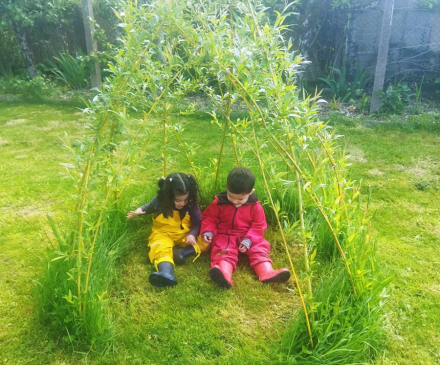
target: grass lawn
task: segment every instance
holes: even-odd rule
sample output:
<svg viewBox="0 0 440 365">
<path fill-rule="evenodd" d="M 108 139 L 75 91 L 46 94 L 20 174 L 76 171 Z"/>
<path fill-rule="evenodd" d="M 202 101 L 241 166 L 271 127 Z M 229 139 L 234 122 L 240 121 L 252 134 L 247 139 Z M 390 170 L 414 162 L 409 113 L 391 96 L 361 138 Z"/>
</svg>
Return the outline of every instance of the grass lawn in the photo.
<svg viewBox="0 0 440 365">
<path fill-rule="evenodd" d="M 372 190 L 372 207 L 375 211 L 374 228 L 378 234 L 378 248 L 381 268 L 384 275 L 395 277 L 388 290 L 389 300 L 387 307 L 388 313 L 386 324 L 388 339 L 380 364 L 440 364 L 440 203 L 440 119 L 434 120 L 438 128 L 426 127 L 416 131 L 408 126 L 392 123 L 388 125 L 378 124 L 369 128 L 359 125 L 352 127 L 336 127 L 338 133 L 346 135 L 347 149 L 352 155 L 352 177 L 362 181 L 364 195 Z"/>
<path fill-rule="evenodd" d="M 205 257 L 176 269 L 179 286 L 168 289 L 153 288 L 148 283 L 148 276 L 152 269 L 146 253 L 146 239 L 150 231 L 149 218 L 127 222 L 133 242 L 128 253 L 120 265 L 120 280 L 109 295 L 112 302 L 110 311 L 117 324 L 117 338 L 113 352 L 102 355 L 81 353 L 65 346 L 62 338 L 54 336 L 38 323 L 32 291 L 36 276 L 43 270 L 41 258 L 46 248 L 53 240 L 46 216 L 63 209 L 63 201 L 72 189 L 59 163 L 68 162 L 70 157 L 61 140 L 65 132 L 74 140 L 84 134 L 85 119 L 77 104 L 53 103 L 38 104 L 0 101 L 0 275 L 0 364 L 274 364 L 278 342 L 291 315 L 300 307 L 293 282 L 281 285 L 261 286 L 246 262 L 241 262 L 234 276 L 235 287 L 229 291 L 219 290 L 208 277 L 209 259 Z M 346 136 L 347 149 L 352 156 L 352 179 L 361 180 L 364 194 L 372 190 L 371 205 L 376 212 L 374 227 L 378 234 L 380 264 L 384 275 L 395 277 L 388 291 L 386 326 L 388 340 L 375 364 L 439 364 L 440 310 L 439 238 L 440 158 L 440 128 L 415 130 L 397 125 L 366 127 L 360 124 L 349 126 L 336 122 L 336 132 Z M 136 208 L 154 193 L 156 187 L 146 187 L 146 182 L 162 175 L 160 153 L 145 156 L 150 165 L 158 165 L 134 177 L 129 193 L 131 208 Z M 208 135 L 208 143 L 198 151 L 206 166 L 221 137 L 221 131 Z M 210 119 L 182 119 L 186 133 L 196 139 Z M 287 266 L 287 261 L 274 233 L 268 232 L 268 237 L 273 243 L 273 262 L 277 268 Z M 172 151 L 170 170 L 187 169 L 182 156 Z M 301 268 L 301 258 L 299 254 L 295 263 Z"/>
</svg>

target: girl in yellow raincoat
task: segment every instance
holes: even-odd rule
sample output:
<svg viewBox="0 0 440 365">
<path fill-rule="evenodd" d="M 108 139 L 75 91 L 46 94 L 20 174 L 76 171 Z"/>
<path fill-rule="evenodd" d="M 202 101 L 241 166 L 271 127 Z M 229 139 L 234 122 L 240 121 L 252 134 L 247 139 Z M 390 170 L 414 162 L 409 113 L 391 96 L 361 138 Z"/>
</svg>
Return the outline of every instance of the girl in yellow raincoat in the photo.
<svg viewBox="0 0 440 365">
<path fill-rule="evenodd" d="M 155 286 L 173 286 L 178 283 L 174 275 L 174 263 L 183 265 L 185 257 L 194 255 L 198 256 L 209 248 L 209 244 L 205 242 L 199 237 L 201 221 L 201 212 L 196 200 L 199 195 L 198 185 L 194 176 L 182 173 L 174 173 L 158 181 L 159 189 L 156 196 L 148 203 L 127 214 L 127 219 L 140 215 L 153 214 L 153 226 L 148 245 L 150 249 L 149 256 L 157 271 L 150 274 L 149 279 L 150 283 Z M 179 249 L 173 249 L 175 245 L 183 247 Z"/>
</svg>

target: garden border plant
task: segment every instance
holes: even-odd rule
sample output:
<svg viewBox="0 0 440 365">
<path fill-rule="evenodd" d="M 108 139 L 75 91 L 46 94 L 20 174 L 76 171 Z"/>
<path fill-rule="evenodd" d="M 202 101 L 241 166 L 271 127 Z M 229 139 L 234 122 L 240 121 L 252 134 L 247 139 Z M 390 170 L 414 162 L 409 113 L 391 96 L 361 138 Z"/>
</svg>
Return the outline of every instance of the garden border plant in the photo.
<svg viewBox="0 0 440 365">
<path fill-rule="evenodd" d="M 125 32 L 121 48 L 109 66 L 111 76 L 86 110 L 90 116 L 92 135 L 84 137 L 79 148 L 71 148 L 76 162 L 66 165 L 77 191 L 68 202 L 68 212 L 57 221 L 50 220 L 59 246 L 50 250 L 46 273 L 40 281 L 39 295 L 41 314 L 63 333 L 67 342 L 95 349 L 107 349 L 114 339 L 113 325 L 106 310 L 107 289 L 113 278 L 103 274 L 103 264 L 111 269 L 124 250 L 124 238 L 116 239 L 114 233 L 124 225 L 121 207 L 132 172 L 139 167 L 152 139 L 162 132 L 164 175 L 167 171 L 166 144 L 170 136 L 176 139 L 193 173 L 201 180 L 212 177 L 201 176 L 202 169 L 195 165 L 191 151 L 179 136 L 184 131 L 169 118 L 188 93 L 204 92 L 216 108 L 210 115 L 224 130 L 214 176 L 214 187 L 218 182 L 222 156 L 229 139 L 238 166 L 244 154 L 253 161 L 265 190 L 259 197 L 268 205 L 268 217 L 278 227 L 303 309 L 292 318 L 293 341 L 288 339 L 280 349 L 280 359 L 285 362 L 330 361 L 341 363 L 348 342 L 352 362 L 366 361 L 368 342 L 374 353 L 381 317 L 379 296 L 387 282 L 378 280 L 375 268 L 375 242 L 369 229 L 370 216 L 360 200 L 359 187 L 347 177 L 348 157 L 337 144 L 337 137 L 317 116 L 318 95 L 300 97 L 295 80 L 301 60 L 283 39 L 284 21 L 288 13 L 278 14 L 274 26 L 267 25 L 265 11 L 259 2 L 241 1 L 219 1 L 215 2 L 168 0 L 140 6 L 134 1 L 127 1 L 120 11 L 115 12 Z M 360 321 L 356 308 L 364 308 L 368 316 L 362 336 L 353 336 L 348 329 L 357 327 Z M 294 267 L 290 252 L 299 245 L 304 253 L 304 269 Z M 248 114 L 243 118 L 232 118 L 232 105 L 239 102 L 246 104 Z M 335 281 L 336 292 L 328 292 L 319 282 Z M 324 263 L 334 269 L 320 270 L 317 261 Z M 141 119 L 129 118 L 132 111 L 143 114 Z M 334 312 L 339 315 L 336 325 Z"/>
</svg>

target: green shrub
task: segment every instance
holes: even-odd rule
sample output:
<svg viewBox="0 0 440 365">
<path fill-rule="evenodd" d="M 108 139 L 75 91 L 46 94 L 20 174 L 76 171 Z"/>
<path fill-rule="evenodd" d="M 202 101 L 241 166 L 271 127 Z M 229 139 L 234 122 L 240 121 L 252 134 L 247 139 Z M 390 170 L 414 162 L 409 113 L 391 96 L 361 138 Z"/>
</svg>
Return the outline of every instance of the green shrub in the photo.
<svg viewBox="0 0 440 365">
<path fill-rule="evenodd" d="M 12 68 L 10 63 L 2 63 L 1 59 L 0 62 L 0 77 L 2 77 L 8 79 L 12 79 L 14 75 L 12 71 Z"/>
<path fill-rule="evenodd" d="M 22 79 L 16 76 L 16 77 L 9 79 L 4 78 L 0 78 L 0 93 L 3 94 L 20 96 L 24 98 L 33 99 L 42 99 L 46 97 L 54 97 L 59 95 L 60 91 L 57 86 L 52 83 L 48 78 L 43 75 L 40 75 L 30 80 Z"/>
<path fill-rule="evenodd" d="M 410 88 L 407 83 L 400 82 L 395 84 L 390 84 L 387 88 L 385 92 L 381 90 L 377 90 L 376 94 L 381 101 L 381 111 L 387 113 L 397 114 L 401 114 L 406 106 L 408 105 L 414 96 L 414 94 Z"/>
</svg>

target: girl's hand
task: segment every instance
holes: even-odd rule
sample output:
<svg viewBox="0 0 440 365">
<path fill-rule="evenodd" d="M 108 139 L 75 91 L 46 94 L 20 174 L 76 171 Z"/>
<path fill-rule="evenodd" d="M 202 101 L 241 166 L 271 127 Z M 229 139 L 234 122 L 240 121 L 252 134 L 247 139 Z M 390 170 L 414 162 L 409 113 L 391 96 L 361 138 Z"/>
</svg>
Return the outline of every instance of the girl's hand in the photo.
<svg viewBox="0 0 440 365">
<path fill-rule="evenodd" d="M 212 238 L 214 237 L 207 235 L 203 235 L 202 237 L 203 241 L 207 242 L 208 243 L 212 243 Z"/>
<path fill-rule="evenodd" d="M 238 250 L 240 251 L 238 252 L 244 253 L 248 250 L 247 247 L 242 244 L 239 244 Z"/>
<path fill-rule="evenodd" d="M 193 246 L 196 244 L 196 238 L 192 235 L 188 235 L 186 239 L 186 243 L 187 243 Z"/>
<path fill-rule="evenodd" d="M 145 214 L 145 213 L 140 207 L 135 210 L 136 211 L 131 211 L 128 213 L 127 214 L 126 218 L 129 219 L 136 216 Z"/>
</svg>

